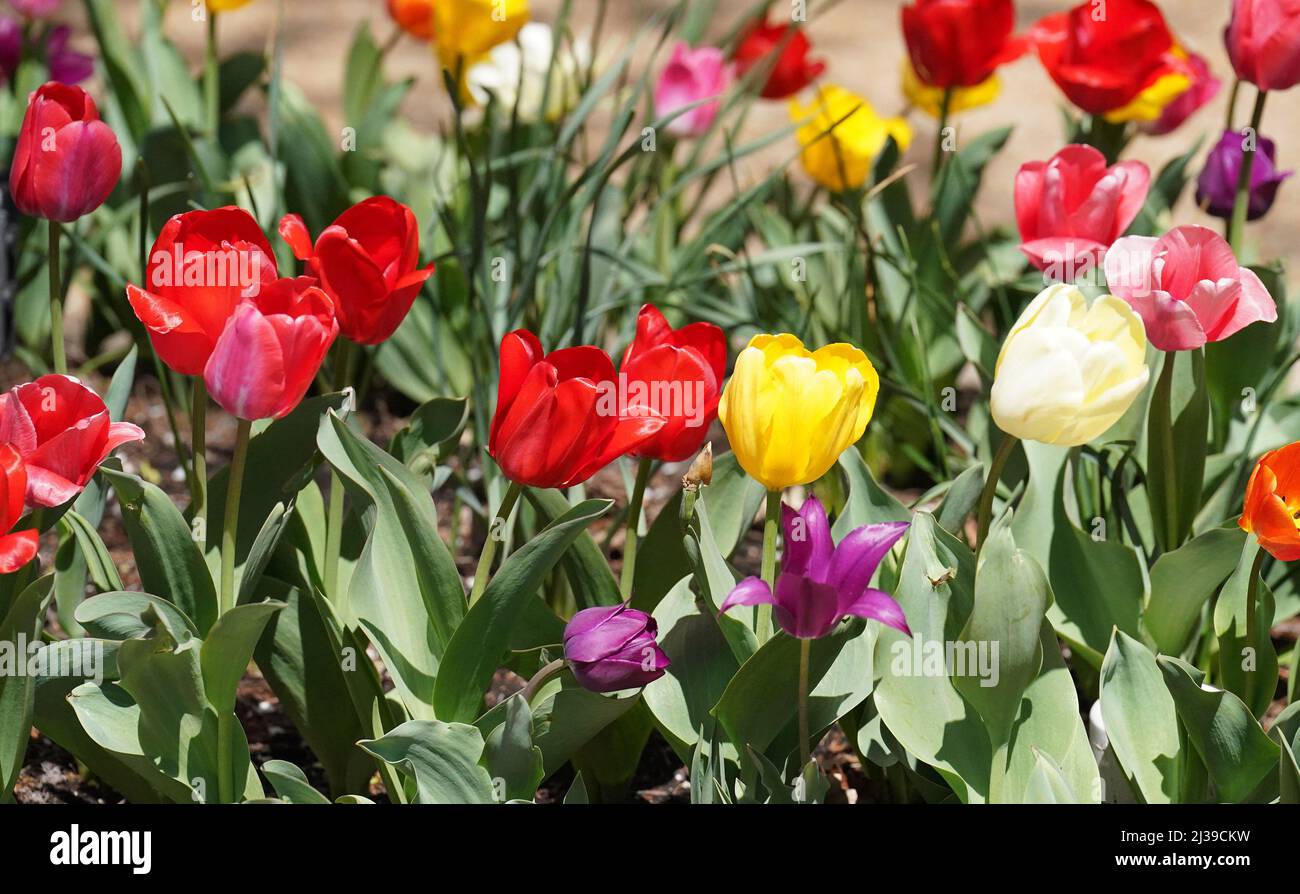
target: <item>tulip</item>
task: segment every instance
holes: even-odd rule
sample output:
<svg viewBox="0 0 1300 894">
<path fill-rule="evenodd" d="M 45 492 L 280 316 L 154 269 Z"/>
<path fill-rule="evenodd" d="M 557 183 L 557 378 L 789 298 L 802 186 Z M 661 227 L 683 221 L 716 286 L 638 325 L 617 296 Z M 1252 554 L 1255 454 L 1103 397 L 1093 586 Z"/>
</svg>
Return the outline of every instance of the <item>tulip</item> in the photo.
<svg viewBox="0 0 1300 894">
<path fill-rule="evenodd" d="M 804 30 L 789 24 L 770 24 L 761 18 L 751 26 L 741 39 L 733 58 L 737 68 L 737 75 L 742 78 L 757 65 L 772 66 L 760 91 L 762 97 L 769 99 L 789 98 L 807 87 L 825 71 L 827 65 L 823 61 L 810 59 L 811 44 Z"/>
<path fill-rule="evenodd" d="M 0 574 L 9 574 L 19 569 L 36 557 L 39 547 L 39 532 L 34 528 L 15 532 L 13 529 L 23 515 L 28 481 L 27 471 L 19 453 L 12 445 L 4 444 L 0 446 L 0 532 L 7 532 L 0 534 Z"/>
<path fill-rule="evenodd" d="M 1031 29 L 1030 37 L 1047 72 L 1072 103 L 1091 115 L 1101 115 L 1123 109 L 1163 78 L 1170 77 L 1181 79 L 1166 83 L 1163 91 L 1169 100 L 1187 88 L 1188 78 L 1162 13 L 1151 0 L 1106 0 L 1104 15 L 1096 13 L 1102 7 L 1087 1 L 1067 11 L 1046 16 Z"/>
<path fill-rule="evenodd" d="M 204 371 L 204 380 L 213 399 L 236 418 L 249 421 L 267 418 L 281 418 L 296 408 L 314 379 L 339 329 L 330 299 L 309 276 L 295 279 L 280 279 L 262 288 L 257 295 L 238 304 L 215 344 Z"/>
<path fill-rule="evenodd" d="M 1001 429 L 1014 437 L 1059 446 L 1080 446 L 1102 435 L 1123 416 L 1146 386 L 1150 376 L 1145 359 L 1147 343 L 1141 319 L 1119 298 L 1104 294 L 1089 306 L 1082 292 L 1072 285 L 1054 284 L 1043 291 L 1030 303 L 1006 338 L 997 361 L 990 401 L 991 416 Z"/>
<path fill-rule="evenodd" d="M 308 274 L 320 279 L 320 284 L 333 303 L 340 333 L 357 344 L 378 344 L 389 338 L 405 318 L 421 289 L 434 270 L 434 265 L 419 267 L 419 226 L 411 209 L 385 195 L 364 200 L 344 212 L 320 234 L 313 248 L 307 228 L 299 215 L 287 215 L 281 222 L 279 231 L 298 259 L 307 263 Z"/>
<path fill-rule="evenodd" d="M 1263 455 L 1256 464 L 1247 485 L 1242 514 L 1238 522 L 1241 529 L 1255 535 L 1261 547 L 1279 561 L 1291 562 L 1300 559 L 1300 483 L 1300 443 L 1293 443 Z"/>
<path fill-rule="evenodd" d="M 201 376 L 236 306 L 278 279 L 272 249 L 256 220 L 244 210 L 229 206 L 212 210 L 188 212 L 171 217 L 163 227 L 150 253 L 144 286 L 127 285 L 127 298 L 136 316 L 147 329 L 155 351 L 163 362 L 182 375 Z"/>
<path fill-rule="evenodd" d="M 791 120 L 802 123 L 796 134 L 802 147 L 801 160 L 804 168 L 817 183 L 834 192 L 843 192 L 862 187 L 871 173 L 871 165 L 892 137 L 902 152 L 911 142 L 911 129 L 902 118 L 880 118 L 866 100 L 839 86 L 821 87 L 814 101 L 805 107 L 795 100 L 790 103 Z"/>
<path fill-rule="evenodd" d="M 916 0 L 902 9 L 902 26 L 913 70 L 922 85 L 943 89 L 976 87 L 988 80 L 999 66 L 1019 58 L 1027 48 L 1027 41 L 1013 36 L 1015 12 L 1012 0 Z"/>
<path fill-rule="evenodd" d="M 597 606 L 577 612 L 566 625 L 563 636 L 564 654 L 578 682 L 589 691 L 604 693 L 644 686 L 663 676 L 670 661 L 656 641 L 657 623 L 648 613 L 630 608 L 625 602 L 614 606 Z"/>
<path fill-rule="evenodd" d="M 965 88 L 953 88 L 947 89 L 927 86 L 920 81 L 910 62 L 903 62 L 902 88 L 904 95 L 911 104 L 936 119 L 942 119 L 945 109 L 951 115 L 992 103 L 1001 94 L 1001 84 L 999 77 L 995 74 L 976 86 Z"/>
<path fill-rule="evenodd" d="M 447 2 L 435 2 L 433 26 L 437 49 L 443 68 L 454 74 L 463 74 L 494 47 L 514 39 L 529 18 L 529 0 L 447 0 Z"/>
<path fill-rule="evenodd" d="M 434 4 L 433 0 L 387 0 L 387 5 L 390 16 L 399 27 L 409 35 L 417 39 L 427 41 L 433 39 Z M 457 0 L 447 0 L 447 2 L 457 2 Z"/>
<path fill-rule="evenodd" d="M 1097 267 L 1105 251 L 1128 227 L 1144 205 L 1150 182 L 1149 168 L 1139 161 L 1122 162 L 1108 168 L 1101 152 L 1089 146 L 1070 144 L 1046 162 L 1030 162 L 1020 167 L 1015 184 L 1015 209 L 1022 243 L 1020 249 L 1038 269 L 1052 272 L 1055 279 L 1073 280 L 1078 274 Z"/>
<path fill-rule="evenodd" d="M 545 488 L 564 488 L 578 485 L 617 458 L 635 451 L 662 429 L 666 422 L 640 403 L 622 409 L 616 406 L 614 365 L 606 353 L 594 347 L 573 347 L 544 355 L 537 337 L 523 329 L 508 334 L 502 339 L 497 407 L 490 430 L 489 450 L 508 479 L 520 485 Z"/>
<path fill-rule="evenodd" d="M 1223 135 L 1210 154 L 1197 182 L 1196 203 L 1213 216 L 1228 220 L 1232 219 L 1245 151 L 1244 144 L 1246 137 L 1236 131 L 1228 130 Z M 1276 147 L 1273 140 L 1257 135 L 1257 150 L 1251 172 L 1247 218 L 1253 221 L 1266 215 L 1274 203 L 1279 185 L 1293 175 L 1294 171 L 1279 171 L 1276 166 Z"/>
<path fill-rule="evenodd" d="M 18 385 L 0 397 L 0 444 L 10 444 L 18 451 L 26 467 L 26 501 L 30 506 L 50 508 L 63 505 L 80 493 L 103 461 L 121 444 L 142 440 L 145 434 L 138 426 L 125 422 L 112 422 L 107 407 L 95 392 L 73 377 L 55 374 L 43 376 L 32 382 Z"/>
<path fill-rule="evenodd" d="M 1234 0 L 1231 19 L 1225 33 L 1228 54 L 1239 79 L 1255 84 L 1262 91 L 1289 89 L 1300 82 L 1300 0 Z"/>
<path fill-rule="evenodd" d="M 119 180 L 122 162 L 121 149 L 111 129 L 101 121 L 94 101 L 79 87 L 50 82 L 32 93 L 18 139 L 10 175 L 10 188 L 16 205 L 23 214 L 56 222 L 70 222 L 90 213 L 105 202 Z"/>
<path fill-rule="evenodd" d="M 513 116 L 524 122 L 557 121 L 577 105 L 581 97 L 585 77 L 591 67 L 591 48 L 585 41 L 577 39 L 557 45 L 552 29 L 542 23 L 527 23 L 519 32 L 515 40 L 494 46 L 482 60 L 469 67 L 465 80 L 468 93 L 475 103 L 486 106 L 492 97 Z"/>
<path fill-rule="evenodd" d="M 731 78 L 730 67 L 726 64 L 722 51 L 713 47 L 691 48 L 686 42 L 679 42 L 674 48 L 671 58 L 661 74 L 654 95 L 656 118 L 664 118 L 703 100 L 712 99 L 681 114 L 667 125 L 668 132 L 682 136 L 701 136 L 709 130 L 721 107 L 720 95 L 726 91 Z"/>
<path fill-rule="evenodd" d="M 1228 242 L 1206 227 L 1184 226 L 1173 229 L 1160 238 L 1136 236 L 1125 237 L 1114 244 L 1104 260 L 1109 290 L 1129 303 L 1142 318 L 1148 338 L 1155 347 L 1164 351 L 1194 350 L 1210 342 L 1219 342 L 1255 322 L 1275 322 L 1278 313 L 1273 299 L 1255 272 L 1239 265 Z"/>
<path fill-rule="evenodd" d="M 1194 113 L 1214 100 L 1221 90 L 1222 83 L 1211 71 L 1205 58 L 1196 54 L 1189 54 L 1187 58 L 1186 73 L 1190 80 L 1190 85 L 1161 108 L 1155 120 L 1139 121 L 1139 128 L 1150 135 L 1163 135 L 1174 131 Z"/>
<path fill-rule="evenodd" d="M 746 472 L 770 491 L 811 483 L 826 473 L 845 450 L 861 438 L 874 410 L 879 388 L 879 376 L 865 353 L 848 344 L 833 344 L 810 353 L 795 335 L 756 335 L 737 358 L 732 377 L 722 394 L 718 413 L 737 459 Z"/>
<path fill-rule="evenodd" d="M 74 85 L 86 80 L 93 74 L 94 62 L 91 56 L 74 51 L 67 46 L 72 32 L 68 26 L 61 25 L 50 29 L 44 39 L 44 57 L 51 81 L 69 85 Z M 4 81 L 12 81 L 21 62 L 24 48 L 23 25 L 15 19 L 5 16 L 0 18 L 0 74 Z"/>
</svg>

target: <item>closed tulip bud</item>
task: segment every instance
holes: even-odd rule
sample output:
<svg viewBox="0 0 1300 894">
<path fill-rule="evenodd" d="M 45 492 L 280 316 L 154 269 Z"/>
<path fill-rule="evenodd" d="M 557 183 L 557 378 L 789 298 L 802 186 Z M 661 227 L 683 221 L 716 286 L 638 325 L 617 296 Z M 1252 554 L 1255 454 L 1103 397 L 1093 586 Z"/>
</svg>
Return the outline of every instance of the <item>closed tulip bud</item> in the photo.
<svg viewBox="0 0 1300 894">
<path fill-rule="evenodd" d="M 12 445 L 4 444 L 0 446 L 0 574 L 9 574 L 30 562 L 37 554 L 39 546 L 39 533 L 34 528 L 16 532 L 12 530 L 23 515 L 27 485 L 27 471 L 19 453 Z"/>
<path fill-rule="evenodd" d="M 1288 89 L 1300 83 L 1300 0 L 1233 0 L 1231 21 L 1224 34 L 1228 53 L 1238 77 L 1255 85 L 1263 91 Z"/>
<path fill-rule="evenodd" d="M 991 415 L 1002 430 L 1018 438 L 1060 446 L 1080 446 L 1102 435 L 1123 416 L 1147 385 L 1149 374 L 1145 359 L 1147 343 L 1142 321 L 1123 300 L 1106 294 L 1089 305 L 1082 292 L 1072 285 L 1056 284 L 1046 289 L 1028 306 L 1006 338 L 998 359 L 990 400 Z"/>
<path fill-rule="evenodd" d="M 892 137 L 904 152 L 911 142 L 912 130 L 903 118 L 881 118 L 866 100 L 841 87 L 831 85 L 822 87 L 815 98 L 806 106 L 796 101 L 790 103 L 791 120 L 801 124 L 796 135 L 802 147 L 801 160 L 803 167 L 815 181 L 834 193 L 861 188 L 870 175 L 873 163 Z"/>
<path fill-rule="evenodd" d="M 755 66 L 768 73 L 760 89 L 761 97 L 768 99 L 784 99 L 793 96 L 813 83 L 826 69 L 825 61 L 810 59 L 811 44 L 804 29 L 791 24 L 771 24 L 761 18 L 749 28 L 741 39 L 734 57 L 738 76 L 744 78 Z"/>
<path fill-rule="evenodd" d="M 321 233 L 313 247 L 305 223 L 296 215 L 287 215 L 281 222 L 279 231 L 298 259 L 306 262 L 308 274 L 320 280 L 320 285 L 332 301 L 341 334 L 357 344 L 377 345 L 389 338 L 405 318 L 425 282 L 434 273 L 434 265 L 419 267 L 419 226 L 411 209 L 385 195 L 364 200 L 348 209 Z"/>
<path fill-rule="evenodd" d="M 704 447 L 693 461 L 682 481 L 683 489 L 690 491 L 696 491 L 711 484 L 713 471 L 713 455 L 711 443 L 705 443 Z"/>
<path fill-rule="evenodd" d="M 314 379 L 339 330 L 331 302 L 311 277 L 282 279 L 262 289 L 256 297 L 240 303 L 228 321 L 206 365 L 203 378 L 212 397 L 225 410 L 243 421 L 284 417 L 299 404 Z"/>
<path fill-rule="evenodd" d="M 663 118 L 705 100 L 713 100 L 696 106 L 671 121 L 666 128 L 670 133 L 689 137 L 702 135 L 709 130 L 721 107 L 720 97 L 728 88 L 731 78 L 731 67 L 726 64 L 722 51 L 713 47 L 693 48 L 685 42 L 678 42 L 667 64 L 661 73 L 654 94 L 656 118 Z"/>
<path fill-rule="evenodd" d="M 656 641 L 657 624 L 650 615 L 622 604 L 609 607 L 594 607 L 577 612 L 565 627 L 563 638 L 565 656 L 579 684 L 591 691 L 603 693 L 644 686 L 662 676 L 671 662 Z"/>
<path fill-rule="evenodd" d="M 1211 151 L 1204 168 L 1197 181 L 1196 202 L 1210 214 L 1225 220 L 1232 219 L 1241 169 L 1245 153 L 1245 135 L 1228 129 Z M 1254 221 L 1266 215 L 1274 204 L 1279 186 L 1295 172 L 1278 170 L 1276 163 L 1276 146 L 1273 140 L 1256 134 L 1256 151 L 1252 167 L 1247 219 Z"/>
<path fill-rule="evenodd" d="M 1256 536 L 1261 547 L 1278 560 L 1288 562 L 1300 559 L 1300 523 L 1296 522 L 1300 514 L 1300 443 L 1293 443 L 1263 455 L 1253 470 L 1247 486 L 1242 514 L 1238 522 L 1241 529 Z"/>
<path fill-rule="evenodd" d="M 389 14 L 396 24 L 409 35 L 420 40 L 430 40 L 433 36 L 434 0 L 387 0 Z"/>
<path fill-rule="evenodd" d="M 1028 46 L 1025 40 L 1014 36 L 1015 12 L 1012 0 L 916 0 L 902 9 L 902 26 L 913 70 L 922 84 L 942 89 L 974 87 L 988 80 L 999 66 L 1019 58 Z"/>
<path fill-rule="evenodd" d="M 865 353 L 848 344 L 833 344 L 810 353 L 794 335 L 756 335 L 737 358 L 734 372 L 723 393 L 718 413 L 737 459 L 746 472 L 770 491 L 811 483 L 826 473 L 845 450 L 861 438 L 874 410 L 879 388 L 879 376 Z"/>
<path fill-rule="evenodd" d="M 112 422 L 107 407 L 98 395 L 75 378 L 62 375 L 46 375 L 32 382 L 18 385 L 0 397 L 0 442 L 12 445 L 22 458 L 26 468 L 26 502 L 33 507 L 59 507 L 79 495 L 101 464 L 119 445 L 144 439 L 144 432 L 132 423 Z"/>
<path fill-rule="evenodd" d="M 71 222 L 95 210 L 107 200 L 120 178 L 122 163 L 121 148 L 112 130 L 100 119 L 96 105 L 87 93 L 78 87 L 52 82 L 32 93 L 18 139 L 10 175 L 10 188 L 16 205 L 23 214 L 56 222 Z"/>
</svg>

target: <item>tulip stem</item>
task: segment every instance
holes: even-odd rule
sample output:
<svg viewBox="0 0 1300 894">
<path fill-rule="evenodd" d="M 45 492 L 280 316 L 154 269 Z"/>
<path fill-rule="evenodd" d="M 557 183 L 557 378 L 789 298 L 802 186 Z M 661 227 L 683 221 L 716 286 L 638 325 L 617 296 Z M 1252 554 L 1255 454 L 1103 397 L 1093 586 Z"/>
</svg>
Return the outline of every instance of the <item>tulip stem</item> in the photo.
<svg viewBox="0 0 1300 894">
<path fill-rule="evenodd" d="M 1174 372 L 1177 354 L 1173 350 L 1165 353 L 1160 375 L 1153 397 L 1154 402 L 1151 423 L 1165 430 L 1162 447 L 1162 460 L 1164 483 L 1164 529 L 1157 532 L 1166 553 L 1180 546 L 1181 534 L 1178 515 L 1177 470 L 1173 430 Z"/>
<path fill-rule="evenodd" d="M 628 600 L 632 593 L 639 536 L 640 522 L 645 491 L 652 471 L 652 462 L 650 458 L 643 457 L 639 461 L 634 487 L 630 498 L 626 528 L 625 544 L 620 586 L 620 593 L 623 600 Z"/>
<path fill-rule="evenodd" d="M 531 706 L 532 701 L 543 684 L 553 675 L 563 669 L 567 661 L 562 657 L 551 661 L 540 668 L 527 682 L 521 691 L 522 699 Z"/>
<path fill-rule="evenodd" d="M 776 543 L 778 535 L 782 497 L 781 490 L 769 490 L 767 498 L 766 515 L 764 525 L 761 574 L 763 580 L 774 595 L 776 588 Z M 757 640 L 761 644 L 771 638 L 773 630 L 772 625 L 772 610 L 770 605 L 758 605 L 755 611 L 755 631 Z"/>
<path fill-rule="evenodd" d="M 802 638 L 800 642 L 798 711 L 798 731 L 800 747 L 800 762 L 799 771 L 801 775 L 810 762 L 811 757 L 810 748 L 810 735 L 808 711 L 809 691 L 809 675 L 811 639 Z"/>
<path fill-rule="evenodd" d="M 239 419 L 235 447 L 229 471 L 222 535 L 219 616 L 224 615 L 234 607 L 234 578 L 236 538 L 242 487 L 251 427 L 251 421 Z"/>
<path fill-rule="evenodd" d="M 475 573 L 469 604 L 472 607 L 482 595 L 486 588 L 490 577 L 492 564 L 498 542 L 505 538 L 505 526 L 523 490 L 522 486 L 515 482 L 511 482 L 489 527 L 486 538 Z"/>
<path fill-rule="evenodd" d="M 1246 604 L 1245 633 L 1247 648 L 1254 648 L 1256 641 L 1256 605 L 1263 564 L 1269 554 L 1264 548 L 1259 548 L 1253 562 L 1248 581 L 1248 588 Z"/>
<path fill-rule="evenodd" d="M 987 537 L 992 520 L 992 510 L 998 484 L 1006 464 L 1019 441 L 1016 437 L 1005 435 L 993 459 L 987 479 L 979 500 L 977 518 L 976 554 L 978 555 Z"/>
<path fill-rule="evenodd" d="M 1240 259 L 1242 252 L 1242 242 L 1249 211 L 1253 171 L 1256 154 L 1258 150 L 1259 133 L 1267 95 L 1267 90 L 1258 90 L 1250 125 L 1250 131 L 1246 138 L 1246 148 L 1243 154 L 1232 216 L 1228 232 L 1228 240 L 1234 252 Z"/>
<path fill-rule="evenodd" d="M 334 605 L 340 605 L 341 594 L 337 593 L 338 571 L 345 511 L 345 493 L 341 478 L 336 470 L 330 469 L 330 488 L 327 521 L 327 536 L 324 575 L 324 591 Z M 354 373 L 354 353 L 352 341 L 339 338 L 335 350 L 335 367 L 332 384 L 337 391 L 343 391 L 350 386 Z"/>
<path fill-rule="evenodd" d="M 937 182 L 944 165 L 945 153 L 944 145 L 946 132 L 951 111 L 951 106 L 954 93 L 954 89 L 950 87 L 944 90 L 941 102 L 936 140 L 932 162 L 932 181 Z"/>
<path fill-rule="evenodd" d="M 48 252 L 48 270 L 51 322 L 51 336 L 54 370 L 56 374 L 66 375 L 68 371 L 63 331 L 63 309 L 61 275 L 61 241 L 62 225 L 55 221 L 49 221 L 48 226 L 49 241 Z"/>
<path fill-rule="evenodd" d="M 201 376 L 194 379 L 191 397 L 191 407 L 192 491 L 193 502 L 192 519 L 201 518 L 206 511 L 206 490 L 207 482 L 206 459 L 206 412 L 208 400 L 208 394 L 205 382 Z"/>
<path fill-rule="evenodd" d="M 1229 95 L 1226 115 L 1225 130 L 1234 130 L 1233 125 L 1237 103 L 1242 83 L 1241 78 L 1234 78 L 1233 85 Z"/>
</svg>

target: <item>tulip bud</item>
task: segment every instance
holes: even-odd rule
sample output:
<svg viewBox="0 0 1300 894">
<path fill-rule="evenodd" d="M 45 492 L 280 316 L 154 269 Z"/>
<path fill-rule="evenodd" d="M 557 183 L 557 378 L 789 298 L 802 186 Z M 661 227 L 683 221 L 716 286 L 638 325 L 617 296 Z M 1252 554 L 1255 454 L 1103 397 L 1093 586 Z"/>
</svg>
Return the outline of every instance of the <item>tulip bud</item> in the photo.
<svg viewBox="0 0 1300 894">
<path fill-rule="evenodd" d="M 433 0 L 387 0 L 388 11 L 395 23 L 410 36 L 420 40 L 430 40 L 433 36 L 433 27 L 434 5 Z"/>
<path fill-rule="evenodd" d="M 693 48 L 685 42 L 678 42 L 667 64 L 660 75 L 654 94 L 656 118 L 665 118 L 677 111 L 707 99 L 712 100 L 682 113 L 665 128 L 671 133 L 686 137 L 700 136 L 709 130 L 721 107 L 720 96 L 726 91 L 731 79 L 731 68 L 725 63 L 722 51 L 713 47 Z"/>
<path fill-rule="evenodd" d="M 71 222 L 93 211 L 105 202 L 120 178 L 122 163 L 121 148 L 112 130 L 100 120 L 96 105 L 87 93 L 78 87 L 51 82 L 32 93 L 16 147 L 10 177 L 10 188 L 16 205 L 23 214 L 57 222 Z"/>
<path fill-rule="evenodd" d="M 999 66 L 1018 58 L 1026 48 L 1025 39 L 1013 37 L 1015 12 L 1012 0 L 916 0 L 902 9 L 902 26 L 913 70 L 922 85 L 944 89 L 975 87 L 987 81 Z"/>
<path fill-rule="evenodd" d="M 713 454 L 711 442 L 707 442 L 702 450 L 695 458 L 682 480 L 683 488 L 692 491 L 697 491 L 701 488 L 711 484 L 713 468 Z"/>
<path fill-rule="evenodd" d="M 1225 220 L 1232 219 L 1241 167 L 1245 153 L 1244 141 L 1248 138 L 1236 131 L 1226 131 L 1211 152 L 1197 183 L 1196 202 L 1210 214 Z M 1251 173 L 1248 212 L 1248 220 L 1256 220 L 1266 215 L 1273 205 L 1279 185 L 1292 175 L 1294 171 L 1279 171 L 1276 166 L 1276 147 L 1273 140 L 1257 135 L 1256 151 Z"/>
<path fill-rule="evenodd" d="M 1300 84 L 1300 0 L 1234 0 L 1231 19 L 1224 36 L 1229 56 L 1238 77 L 1257 86 L 1261 91 L 1284 90 Z"/>
<path fill-rule="evenodd" d="M 760 90 L 762 97 L 768 99 L 784 99 L 793 96 L 806 88 L 826 70 L 826 62 L 810 59 L 811 44 L 804 29 L 788 24 L 772 24 L 760 19 L 754 23 L 741 39 L 734 57 L 738 77 L 744 78 L 752 68 L 760 66 L 769 72 Z M 780 55 L 773 59 L 772 55 L 778 51 Z"/>
<path fill-rule="evenodd" d="M 1060 446 L 1079 446 L 1102 435 L 1123 416 L 1147 385 L 1149 374 L 1145 359 L 1147 343 L 1142 321 L 1123 300 L 1106 294 L 1089 306 L 1082 292 L 1074 286 L 1059 284 L 1048 287 L 1031 302 L 1010 332 L 999 355 L 990 400 L 991 415 L 1002 430 L 1018 438 Z"/>
<path fill-rule="evenodd" d="M 594 607 L 577 612 L 566 626 L 564 633 L 564 652 L 576 678 L 583 687 L 594 692 L 609 692 L 643 686 L 662 676 L 671 662 L 656 641 L 657 624 L 650 615 L 622 603 L 609 607 Z"/>
</svg>

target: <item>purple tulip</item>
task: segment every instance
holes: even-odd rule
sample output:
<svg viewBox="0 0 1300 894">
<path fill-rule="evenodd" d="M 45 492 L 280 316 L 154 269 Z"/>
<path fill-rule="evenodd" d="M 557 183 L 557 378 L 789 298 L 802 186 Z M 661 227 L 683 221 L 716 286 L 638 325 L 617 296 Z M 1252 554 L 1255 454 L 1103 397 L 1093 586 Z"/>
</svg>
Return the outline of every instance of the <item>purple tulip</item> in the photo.
<svg viewBox="0 0 1300 894">
<path fill-rule="evenodd" d="M 1243 134 L 1230 130 L 1225 132 L 1208 157 L 1206 165 L 1198 180 L 1196 201 L 1212 215 L 1226 220 L 1231 218 L 1244 154 Z M 1295 172 L 1289 171 L 1278 171 L 1276 167 L 1276 147 L 1272 140 L 1259 135 L 1251 176 L 1252 181 L 1248 209 L 1248 219 L 1253 221 L 1265 215 L 1274 203 L 1278 186 Z"/>
<path fill-rule="evenodd" d="M 594 607 L 577 612 L 566 626 L 564 633 L 564 652 L 576 678 L 583 687 L 594 692 L 608 692 L 643 686 L 662 676 L 671 662 L 656 642 L 657 624 L 648 613 L 632 609 L 624 602 L 612 607 Z"/>
<path fill-rule="evenodd" d="M 791 636 L 810 640 L 829 634 L 846 614 L 875 620 L 910 635 L 904 612 L 891 596 L 869 586 L 878 564 L 910 526 L 905 522 L 866 525 L 852 531 L 835 546 L 824 507 L 815 497 L 807 499 L 798 512 L 783 504 L 782 512 L 785 546 L 781 573 L 777 580 L 775 597 L 763 580 L 754 576 L 739 582 L 723 602 L 722 613 L 738 605 L 773 604 L 776 621 Z"/>
<path fill-rule="evenodd" d="M 712 47 L 692 48 L 684 42 L 676 45 L 668 63 L 661 74 L 654 95 L 656 116 L 661 118 L 706 99 L 724 94 L 731 79 L 731 68 L 727 65 L 722 51 Z M 721 103 L 716 100 L 700 104 L 676 118 L 665 127 L 671 133 L 683 136 L 699 136 L 707 132 L 719 112 Z"/>
<path fill-rule="evenodd" d="M 94 60 L 92 56 L 72 50 L 67 45 L 72 32 L 68 26 L 60 25 L 50 31 L 46 46 L 46 58 L 51 80 L 70 85 L 76 85 L 90 78 L 94 70 Z"/>
</svg>

